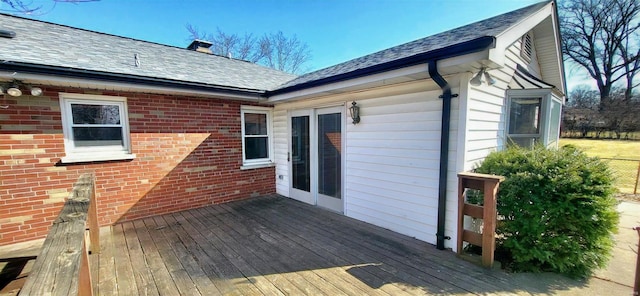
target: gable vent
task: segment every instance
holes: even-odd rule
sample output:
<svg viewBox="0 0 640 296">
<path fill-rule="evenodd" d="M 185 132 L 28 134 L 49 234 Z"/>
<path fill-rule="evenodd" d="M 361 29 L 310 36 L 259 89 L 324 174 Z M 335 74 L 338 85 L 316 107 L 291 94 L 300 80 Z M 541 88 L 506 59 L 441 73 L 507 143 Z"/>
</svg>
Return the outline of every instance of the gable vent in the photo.
<svg viewBox="0 0 640 296">
<path fill-rule="evenodd" d="M 533 33 L 534 32 L 530 31 L 522 37 L 521 48 L 521 50 L 520 54 L 522 58 L 528 62 L 531 62 L 533 53 Z"/>
</svg>

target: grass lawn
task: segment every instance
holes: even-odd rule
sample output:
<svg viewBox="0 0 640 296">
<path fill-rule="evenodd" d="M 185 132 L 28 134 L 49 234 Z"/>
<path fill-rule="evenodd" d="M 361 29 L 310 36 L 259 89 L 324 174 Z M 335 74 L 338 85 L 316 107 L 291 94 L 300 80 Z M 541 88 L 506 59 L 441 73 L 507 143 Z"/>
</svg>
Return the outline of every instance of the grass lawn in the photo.
<svg viewBox="0 0 640 296">
<path fill-rule="evenodd" d="M 597 156 L 603 158 L 634 159 L 640 161 L 640 141 L 603 140 L 581 139 L 563 139 L 560 139 L 559 146 L 571 144 L 581 149 L 590 156 Z"/>
<path fill-rule="evenodd" d="M 640 141 L 599 140 L 585 139 L 563 139 L 559 141 L 559 146 L 571 144 L 583 150 L 588 156 L 595 156 L 603 158 L 614 158 L 617 160 L 606 160 L 616 175 L 616 184 L 621 193 L 633 193 L 638 172 L 640 159 Z"/>
</svg>

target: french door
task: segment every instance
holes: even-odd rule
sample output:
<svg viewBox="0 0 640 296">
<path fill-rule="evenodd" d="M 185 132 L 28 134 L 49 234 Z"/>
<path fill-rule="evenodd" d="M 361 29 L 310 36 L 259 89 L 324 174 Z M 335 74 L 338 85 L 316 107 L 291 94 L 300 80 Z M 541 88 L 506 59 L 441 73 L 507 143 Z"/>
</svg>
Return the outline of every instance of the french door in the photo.
<svg viewBox="0 0 640 296">
<path fill-rule="evenodd" d="M 290 196 L 295 199 L 335 211 L 342 212 L 343 208 L 342 190 L 343 138 L 343 132 L 342 107 L 332 107 L 319 109 L 299 110 L 291 112 L 289 124 L 290 132 L 289 159 L 291 176 L 290 189 Z"/>
</svg>

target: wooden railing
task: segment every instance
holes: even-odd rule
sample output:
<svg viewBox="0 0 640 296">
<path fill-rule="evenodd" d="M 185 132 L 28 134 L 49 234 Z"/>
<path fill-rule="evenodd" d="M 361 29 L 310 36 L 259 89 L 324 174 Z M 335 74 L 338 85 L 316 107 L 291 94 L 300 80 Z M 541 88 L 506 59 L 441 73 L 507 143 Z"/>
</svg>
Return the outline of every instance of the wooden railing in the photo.
<svg viewBox="0 0 640 296">
<path fill-rule="evenodd" d="M 54 222 L 35 261 L 34 265 L 19 295 L 93 295 L 93 285 L 89 266 L 88 249 L 93 253 L 98 253 L 100 249 L 99 240 L 99 232 L 96 209 L 94 177 L 90 174 L 80 176 L 57 218 Z M 90 243 L 88 248 L 85 236 L 88 226 Z"/>
<path fill-rule="evenodd" d="M 636 256 L 636 269 L 634 285 L 634 290 L 633 295 L 637 295 L 636 296 L 640 295 L 640 226 L 633 229 L 637 231 L 639 238 L 639 239 Z"/>
<path fill-rule="evenodd" d="M 471 173 L 459 173 L 458 204 L 458 228 L 457 249 L 458 255 L 462 254 L 464 241 L 474 245 L 482 247 L 482 265 L 486 267 L 492 267 L 494 262 L 495 240 L 495 232 L 497 216 L 496 203 L 496 199 L 499 183 L 503 181 L 505 177 L 492 175 Z M 467 203 L 465 202 L 465 189 L 473 189 L 483 191 L 483 206 Z M 475 218 L 483 219 L 483 224 L 482 233 L 464 229 L 464 216 L 469 216 Z"/>
</svg>

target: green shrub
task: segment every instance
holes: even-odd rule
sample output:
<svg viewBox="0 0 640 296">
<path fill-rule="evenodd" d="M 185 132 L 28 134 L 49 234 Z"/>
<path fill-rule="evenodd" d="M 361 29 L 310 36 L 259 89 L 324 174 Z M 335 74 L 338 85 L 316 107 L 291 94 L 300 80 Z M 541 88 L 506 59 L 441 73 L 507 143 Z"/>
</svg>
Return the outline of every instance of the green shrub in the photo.
<svg viewBox="0 0 640 296">
<path fill-rule="evenodd" d="M 614 197 L 613 177 L 605 163 L 596 158 L 587 157 L 583 152 L 573 147 L 549 150 L 539 146 L 531 150 L 516 147 L 512 147 L 503 151 L 491 153 L 476 170 L 476 172 L 506 176 L 506 180 L 500 186 L 497 209 L 500 221 L 497 227 L 498 239 L 496 243 L 498 252 L 508 254 L 511 261 L 509 267 L 516 271 L 553 271 L 576 277 L 585 277 L 591 274 L 596 268 L 603 267 L 609 259 L 613 245 L 613 233 L 617 232 L 618 216 L 616 209 L 617 202 Z"/>
</svg>

